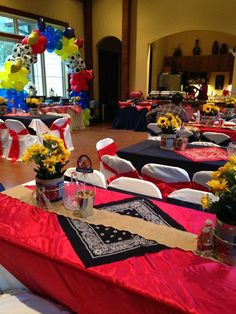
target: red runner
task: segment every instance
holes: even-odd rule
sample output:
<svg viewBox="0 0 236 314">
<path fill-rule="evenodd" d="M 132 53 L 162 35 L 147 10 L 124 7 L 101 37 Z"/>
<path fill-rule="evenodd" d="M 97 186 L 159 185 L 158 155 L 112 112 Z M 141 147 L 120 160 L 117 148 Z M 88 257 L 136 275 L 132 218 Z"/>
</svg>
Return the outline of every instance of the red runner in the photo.
<svg viewBox="0 0 236 314">
<path fill-rule="evenodd" d="M 212 161 L 223 160 L 227 160 L 228 158 L 228 156 L 227 151 L 224 150 L 218 147 L 202 147 L 200 148 L 193 148 L 187 149 L 183 151 L 175 150 L 175 154 L 176 153 L 182 156 L 195 162 Z"/>
</svg>

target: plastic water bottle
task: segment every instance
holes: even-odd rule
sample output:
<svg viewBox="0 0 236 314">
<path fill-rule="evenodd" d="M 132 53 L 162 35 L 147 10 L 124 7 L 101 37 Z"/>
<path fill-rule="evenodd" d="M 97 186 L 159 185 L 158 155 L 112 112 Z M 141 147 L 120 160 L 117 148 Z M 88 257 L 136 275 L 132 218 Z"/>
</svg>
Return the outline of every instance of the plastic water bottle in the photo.
<svg viewBox="0 0 236 314">
<path fill-rule="evenodd" d="M 201 117 L 199 109 L 197 112 L 196 119 L 196 123 L 200 123 L 200 119 Z"/>
<path fill-rule="evenodd" d="M 204 226 L 201 229 L 200 233 L 198 237 L 197 248 L 197 252 L 200 256 L 207 257 L 211 257 L 213 254 L 213 225 L 212 220 L 208 219 L 205 222 Z"/>
</svg>

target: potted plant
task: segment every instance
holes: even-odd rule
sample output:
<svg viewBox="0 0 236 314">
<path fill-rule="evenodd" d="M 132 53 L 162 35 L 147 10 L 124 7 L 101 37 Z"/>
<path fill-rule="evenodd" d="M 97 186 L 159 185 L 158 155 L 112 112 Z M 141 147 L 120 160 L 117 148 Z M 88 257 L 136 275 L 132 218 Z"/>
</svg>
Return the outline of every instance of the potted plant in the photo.
<svg viewBox="0 0 236 314">
<path fill-rule="evenodd" d="M 218 196 L 218 200 L 214 202 L 207 197 L 203 197 L 202 202 L 203 206 L 208 209 L 212 212 L 216 214 L 216 222 L 214 238 L 215 238 L 215 253 L 216 257 L 222 261 L 232 265 L 236 265 L 236 155 L 230 155 L 227 163 L 212 174 L 212 180 L 209 181 L 208 184 L 211 190 L 214 195 Z"/>
<path fill-rule="evenodd" d="M 35 170 L 36 174 L 36 195 L 38 202 L 40 199 L 40 193 L 45 195 L 49 201 L 57 201 L 63 198 L 64 178 L 64 172 L 63 167 L 68 163 L 70 156 L 70 152 L 65 148 L 63 140 L 49 134 L 44 134 L 42 138 L 42 144 L 35 144 L 28 148 L 24 153 L 22 160 L 23 162 L 27 163 L 33 160 L 37 166 L 34 170 Z"/>
<path fill-rule="evenodd" d="M 174 115 L 171 113 L 167 113 L 163 116 L 160 116 L 157 120 L 157 124 L 160 128 L 162 132 L 161 133 L 161 139 L 160 148 L 164 150 L 173 150 L 175 146 L 176 129 L 182 124 L 182 120 L 176 115 Z"/>
</svg>

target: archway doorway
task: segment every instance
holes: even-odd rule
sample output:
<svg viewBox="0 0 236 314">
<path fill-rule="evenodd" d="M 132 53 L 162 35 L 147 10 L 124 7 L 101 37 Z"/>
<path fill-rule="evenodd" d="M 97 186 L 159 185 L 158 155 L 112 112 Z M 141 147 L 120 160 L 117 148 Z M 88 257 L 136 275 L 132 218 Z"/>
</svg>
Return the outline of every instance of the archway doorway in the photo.
<svg viewBox="0 0 236 314">
<path fill-rule="evenodd" d="M 121 49 L 121 41 L 114 37 L 107 37 L 98 43 L 98 56 L 99 78 L 99 116 L 101 120 L 106 121 L 112 121 L 115 115 L 116 110 L 118 105 L 118 101 L 120 98 L 120 71 Z"/>
</svg>

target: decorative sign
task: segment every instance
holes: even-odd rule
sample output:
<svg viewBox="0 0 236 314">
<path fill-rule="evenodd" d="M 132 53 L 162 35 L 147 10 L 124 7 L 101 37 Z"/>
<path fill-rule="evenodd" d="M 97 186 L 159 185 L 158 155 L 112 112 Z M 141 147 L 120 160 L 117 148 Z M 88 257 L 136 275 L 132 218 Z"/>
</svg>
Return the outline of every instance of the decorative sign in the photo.
<svg viewBox="0 0 236 314">
<path fill-rule="evenodd" d="M 79 157 L 77 161 L 77 166 L 76 171 L 86 173 L 91 173 L 93 172 L 91 159 L 86 155 L 83 155 L 79 156 Z"/>
</svg>

